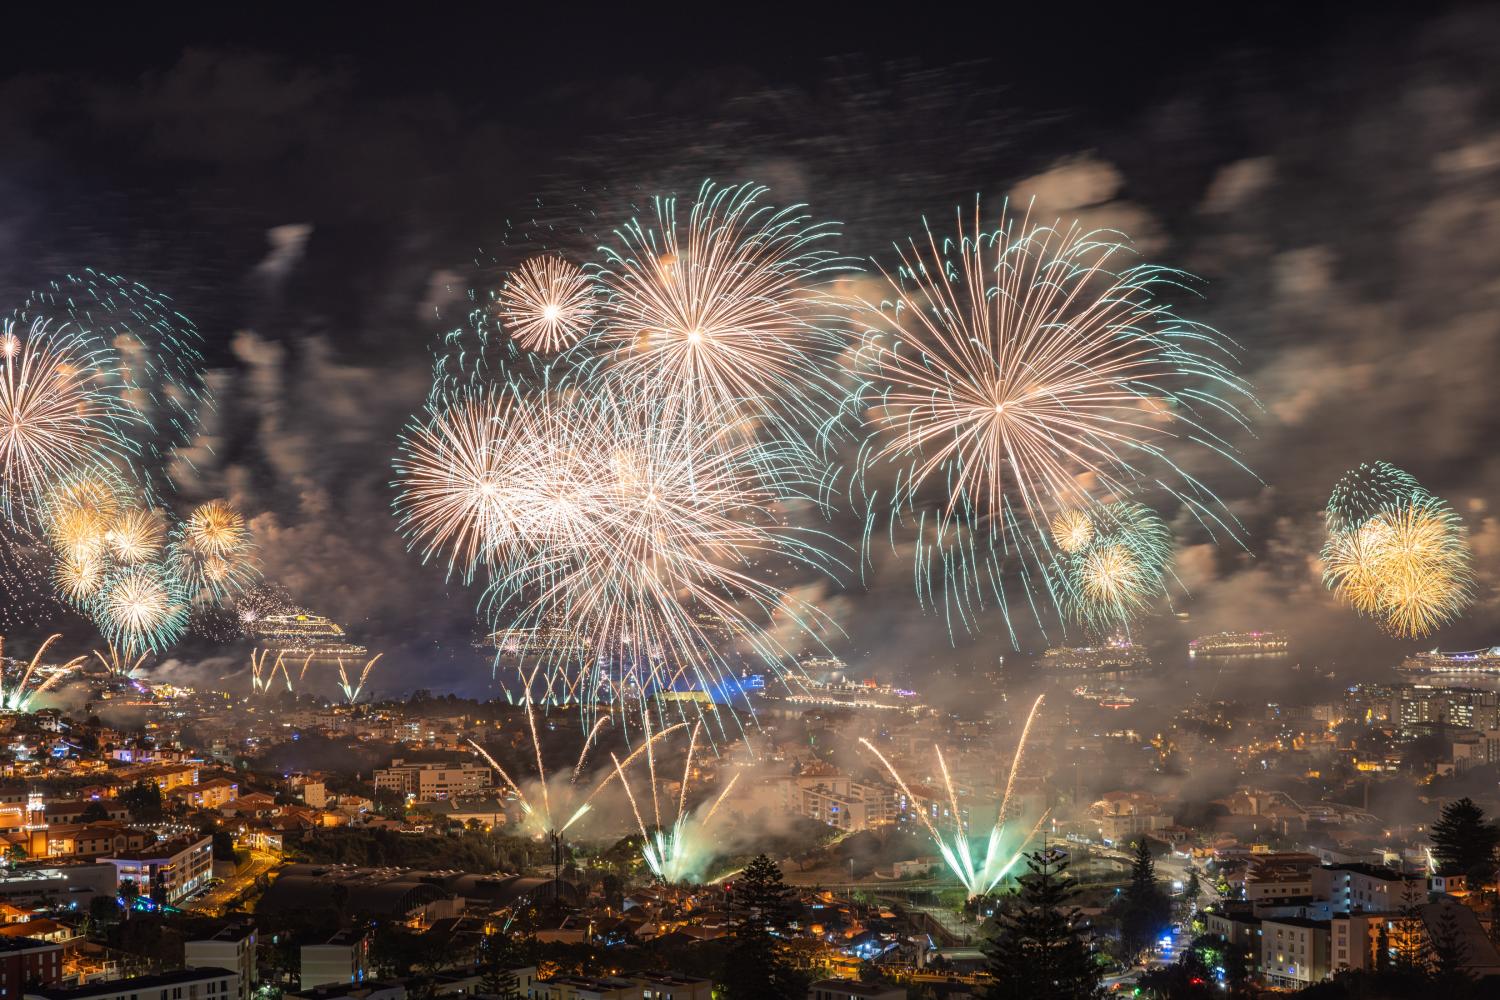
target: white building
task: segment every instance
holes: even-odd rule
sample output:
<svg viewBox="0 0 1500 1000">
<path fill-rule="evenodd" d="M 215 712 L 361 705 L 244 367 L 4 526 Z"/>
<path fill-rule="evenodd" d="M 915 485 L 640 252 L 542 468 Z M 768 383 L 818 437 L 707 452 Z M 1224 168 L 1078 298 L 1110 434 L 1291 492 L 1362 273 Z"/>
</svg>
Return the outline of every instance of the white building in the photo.
<svg viewBox="0 0 1500 1000">
<path fill-rule="evenodd" d="M 347 929 L 339 931 L 322 944 L 302 945 L 300 952 L 300 988 L 305 991 L 309 988 L 334 984 L 363 983 L 368 975 L 370 942 L 368 937 L 359 931 Z"/>
<path fill-rule="evenodd" d="M 224 968 L 199 968 L 88 984 L 77 987 L 27 989 L 23 1000 L 223 1000 L 239 996 L 240 984 L 236 973 Z"/>
<path fill-rule="evenodd" d="M 429 801 L 482 794 L 491 787 L 492 776 L 490 767 L 467 762 L 442 764 L 438 763 L 408 763 L 402 758 L 392 759 L 391 767 L 374 771 L 374 784 L 377 790 L 385 790 L 413 796 L 419 801 Z"/>
<path fill-rule="evenodd" d="M 1316 898 L 1329 900 L 1331 911 L 1345 913 L 1374 912 L 1398 912 L 1406 908 L 1423 904 L 1427 899 L 1427 879 L 1418 875 L 1404 874 L 1393 869 L 1362 863 L 1350 863 L 1320 867 L 1313 871 L 1312 890 Z"/>
<path fill-rule="evenodd" d="M 122 852 L 99 860 L 115 866 L 119 883 L 134 882 L 139 895 L 173 905 L 200 888 L 213 876 L 212 838 L 188 835 L 153 845 L 142 850 Z"/>
<path fill-rule="evenodd" d="M 236 971 L 240 986 L 235 1000 L 248 1000 L 251 990 L 258 979 L 256 959 L 257 936 L 252 925 L 231 925 L 206 938 L 188 941 L 184 946 L 184 964 L 190 969 L 223 968 Z"/>
</svg>

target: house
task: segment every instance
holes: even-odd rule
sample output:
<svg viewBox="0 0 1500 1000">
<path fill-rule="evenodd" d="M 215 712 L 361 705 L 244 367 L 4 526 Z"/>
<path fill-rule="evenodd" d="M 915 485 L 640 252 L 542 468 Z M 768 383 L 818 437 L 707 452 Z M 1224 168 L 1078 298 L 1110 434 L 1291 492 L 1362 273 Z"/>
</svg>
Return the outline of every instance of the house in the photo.
<svg viewBox="0 0 1500 1000">
<path fill-rule="evenodd" d="M 253 792 L 240 795 L 236 798 L 230 800 L 217 807 L 217 811 L 226 816 L 233 816 L 257 818 L 269 815 L 277 811 L 278 807 L 275 797 L 267 793 Z"/>
<path fill-rule="evenodd" d="M 862 982 L 857 980 L 829 979 L 812 983 L 809 988 L 808 1000 L 906 1000 L 907 992 L 904 987 Z"/>
<path fill-rule="evenodd" d="M 168 794 L 192 807 L 217 810 L 238 797 L 239 791 L 238 783 L 226 778 L 216 778 L 194 785 L 182 786 L 174 789 Z"/>
</svg>

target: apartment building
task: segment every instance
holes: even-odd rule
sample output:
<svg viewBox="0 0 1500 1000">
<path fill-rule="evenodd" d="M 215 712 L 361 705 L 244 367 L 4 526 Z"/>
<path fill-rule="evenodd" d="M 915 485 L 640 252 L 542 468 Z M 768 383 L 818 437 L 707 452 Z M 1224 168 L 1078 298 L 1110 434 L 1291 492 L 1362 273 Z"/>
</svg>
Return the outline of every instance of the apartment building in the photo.
<svg viewBox="0 0 1500 1000">
<path fill-rule="evenodd" d="M 469 762 L 451 763 L 408 763 L 404 758 L 395 758 L 387 768 L 374 771 L 374 784 L 377 790 L 391 791 L 415 797 L 419 801 L 430 801 L 482 794 L 492 786 L 492 776 L 490 767 Z"/>
</svg>

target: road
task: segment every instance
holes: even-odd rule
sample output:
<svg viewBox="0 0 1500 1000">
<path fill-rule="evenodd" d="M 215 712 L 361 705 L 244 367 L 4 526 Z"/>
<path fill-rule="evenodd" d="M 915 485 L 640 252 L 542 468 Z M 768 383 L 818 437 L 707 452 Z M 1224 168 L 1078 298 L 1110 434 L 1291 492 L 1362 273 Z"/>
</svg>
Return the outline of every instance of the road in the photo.
<svg viewBox="0 0 1500 1000">
<path fill-rule="evenodd" d="M 276 866 L 281 861 L 277 855 L 258 850 L 250 850 L 250 862 L 239 868 L 236 874 L 192 901 L 188 908 L 193 911 L 213 915 L 220 913 L 227 904 L 247 890 L 256 880 Z"/>
</svg>

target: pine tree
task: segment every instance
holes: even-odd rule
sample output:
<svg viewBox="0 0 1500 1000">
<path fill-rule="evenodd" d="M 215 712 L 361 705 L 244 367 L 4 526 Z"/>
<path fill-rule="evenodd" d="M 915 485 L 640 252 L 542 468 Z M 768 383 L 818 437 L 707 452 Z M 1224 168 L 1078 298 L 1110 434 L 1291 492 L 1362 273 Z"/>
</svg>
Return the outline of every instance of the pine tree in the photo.
<svg viewBox="0 0 1500 1000">
<path fill-rule="evenodd" d="M 733 937 L 720 978 L 724 1000 L 799 1000 L 805 994 L 805 985 L 787 960 L 777 935 L 787 924 L 791 891 L 783 882 L 781 870 L 764 853 L 754 859 L 733 884 L 734 907 L 738 911 Z"/>
<path fill-rule="evenodd" d="M 1430 836 L 1433 843 L 1433 854 L 1444 872 L 1466 874 L 1475 889 L 1494 878 L 1496 870 L 1495 851 L 1500 845 L 1500 828 L 1485 822 L 1484 811 L 1467 796 L 1443 806 L 1441 820 L 1432 827 Z"/>
<path fill-rule="evenodd" d="M 1134 958 L 1147 948 L 1169 924 L 1171 915 L 1171 901 L 1156 879 L 1154 864 L 1146 838 L 1140 837 L 1135 842 L 1129 882 L 1116 909 L 1120 919 L 1122 946 L 1127 957 Z"/>
<path fill-rule="evenodd" d="M 1453 903 L 1441 907 L 1434 924 L 1429 930 L 1432 952 L 1431 973 L 1435 983 L 1442 988 L 1442 994 L 1449 998 L 1466 995 L 1472 983 L 1468 975 L 1469 946 L 1458 925 L 1455 908 L 1458 904 Z"/>
<path fill-rule="evenodd" d="M 515 941 L 501 932 L 485 936 L 481 943 L 479 959 L 480 975 L 479 992 L 509 1000 L 520 1000 L 519 985 L 512 971 L 522 964 L 520 953 Z"/>
<path fill-rule="evenodd" d="M 1055 849 L 1031 853 L 1027 858 L 1028 871 L 999 918 L 999 931 L 987 948 L 991 981 L 985 1000 L 1090 1000 L 1105 996 L 1092 955 L 1082 933 L 1079 911 L 1068 904 L 1078 890 L 1067 872 L 1068 862 L 1066 853 Z"/>
</svg>

